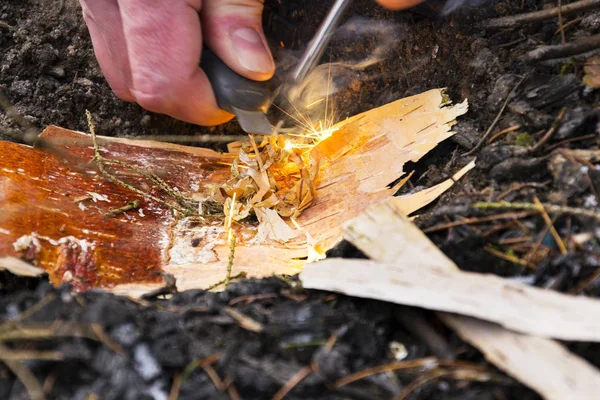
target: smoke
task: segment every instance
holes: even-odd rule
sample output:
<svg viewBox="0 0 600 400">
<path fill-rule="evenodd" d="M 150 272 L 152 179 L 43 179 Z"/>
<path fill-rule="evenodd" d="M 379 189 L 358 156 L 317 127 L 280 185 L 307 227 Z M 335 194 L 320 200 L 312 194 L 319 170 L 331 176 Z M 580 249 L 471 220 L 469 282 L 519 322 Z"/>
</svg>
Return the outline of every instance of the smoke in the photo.
<svg viewBox="0 0 600 400">
<path fill-rule="evenodd" d="M 323 62 L 329 55 L 329 61 L 318 66 L 301 82 L 283 88 L 281 95 L 276 103 L 289 117 L 290 121 L 295 125 L 301 125 L 307 130 L 307 125 L 316 124 L 320 121 L 330 126 L 335 120 L 335 95 L 347 89 L 355 82 L 376 78 L 379 73 L 368 69 L 389 59 L 399 45 L 407 36 L 405 27 L 397 22 L 376 20 L 363 17 L 354 17 L 335 31 L 330 47 L 325 53 Z M 285 76 L 296 64 L 302 52 L 283 51 L 280 55 L 278 70 Z M 442 9 L 437 11 L 443 16 L 453 13 L 461 6 L 481 4 L 487 0 L 447 0 Z"/>
<path fill-rule="evenodd" d="M 444 15 L 447 15 L 455 11 L 460 7 L 464 5 L 478 5 L 482 3 L 487 0 L 447 0 L 445 5 L 441 12 L 443 16 Z"/>
<path fill-rule="evenodd" d="M 302 81 L 293 86 L 285 87 L 283 93 L 283 102 L 285 111 L 295 119 L 318 121 L 325 120 L 329 122 L 333 119 L 334 106 L 332 96 L 346 89 L 357 79 L 363 79 L 361 72 L 386 60 L 390 55 L 395 47 L 405 38 L 404 29 L 400 24 L 389 21 L 378 21 L 362 17 L 353 17 L 336 31 L 332 39 L 330 52 L 326 52 L 324 58 L 330 57 L 330 62 L 319 65 Z M 287 69 L 293 67 L 300 54 L 287 54 L 280 67 Z"/>
</svg>

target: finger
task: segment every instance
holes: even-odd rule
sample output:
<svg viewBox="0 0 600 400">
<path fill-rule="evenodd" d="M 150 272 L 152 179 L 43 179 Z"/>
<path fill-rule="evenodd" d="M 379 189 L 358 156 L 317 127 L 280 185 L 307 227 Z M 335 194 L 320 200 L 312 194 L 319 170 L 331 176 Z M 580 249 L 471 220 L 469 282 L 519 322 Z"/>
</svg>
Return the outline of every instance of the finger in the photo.
<svg viewBox="0 0 600 400">
<path fill-rule="evenodd" d="M 389 9 L 396 10 L 408 8 L 415 6 L 425 1 L 423 0 L 377 0 L 378 3 L 385 7 Z"/>
<path fill-rule="evenodd" d="M 200 0 L 119 0 L 131 71 L 131 83 L 129 89 L 138 104 L 151 111 L 168 115 L 181 120 L 202 125 L 217 125 L 234 117 L 219 108 L 207 77 L 199 67 L 202 42 L 199 16 Z"/>
<path fill-rule="evenodd" d="M 205 0 L 201 15 L 204 41 L 227 65 L 240 74 L 248 78 L 256 80 L 266 80 L 272 77 L 275 69 L 275 65 L 263 31 L 262 24 L 263 0 Z"/>
<path fill-rule="evenodd" d="M 130 72 L 125 41 L 119 8 L 116 0 L 91 1 L 87 0 L 80 0 L 83 12 L 83 16 L 89 31 L 97 60 L 110 87 L 119 98 L 126 101 L 135 101 L 129 90 Z"/>
</svg>

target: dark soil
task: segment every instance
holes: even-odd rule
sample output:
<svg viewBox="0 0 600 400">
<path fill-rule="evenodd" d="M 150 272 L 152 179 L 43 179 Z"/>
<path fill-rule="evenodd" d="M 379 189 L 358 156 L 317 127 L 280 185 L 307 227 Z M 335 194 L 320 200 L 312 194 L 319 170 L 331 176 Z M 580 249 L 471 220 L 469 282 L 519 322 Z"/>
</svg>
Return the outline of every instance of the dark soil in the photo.
<svg viewBox="0 0 600 400">
<path fill-rule="evenodd" d="M 409 360 L 435 355 L 430 345 L 409 321 L 415 317 L 447 339 L 446 350 L 456 359 L 487 365 L 495 379 L 482 383 L 437 379 L 414 389 L 408 399 L 538 399 L 537 395 L 489 366 L 478 351 L 465 344 L 428 312 L 297 288 L 295 283 L 274 279 L 238 282 L 222 293 L 192 291 L 138 303 L 96 291 L 74 296 L 66 288 L 56 289 L 39 280 L 17 278 L 4 273 L 0 277 L 0 320 L 37 323 L 45 329 L 59 322 L 93 323 L 108 336 L 102 340 L 53 336 L 35 341 L 20 339 L 0 342 L 13 350 L 59 351 L 61 361 L 30 360 L 24 363 L 42 385 L 49 399 L 166 399 L 179 384 L 179 398 L 235 398 L 234 389 L 243 399 L 270 398 L 307 365 L 319 366 L 290 392 L 288 399 L 390 399 L 429 371 L 425 368 L 371 376 L 336 389 L 333 382 L 358 370 L 394 361 L 393 342 L 405 345 Z M 450 223 L 491 214 L 473 208 L 474 202 L 503 200 L 531 202 L 534 196 L 547 203 L 597 209 L 600 180 L 598 169 L 555 159 L 551 148 L 598 149 L 598 92 L 586 88 L 582 82 L 584 57 L 533 64 L 522 61 L 522 56 L 540 43 L 558 44 L 561 40 L 556 19 L 498 32 L 479 28 L 477 23 L 493 17 L 537 10 L 556 2 L 531 0 L 490 2 L 464 10 L 442 21 L 426 6 L 412 12 L 390 13 L 365 0 L 355 3 L 354 14 L 370 18 L 396 21 L 401 39 L 386 62 L 359 73 L 338 98 L 342 117 L 436 87 L 447 87 L 452 100 L 469 99 L 470 111 L 457 125 L 458 134 L 412 167 L 416 171 L 404 192 L 439 183 L 471 159 L 463 156 L 477 144 L 522 76 L 526 75 L 492 133 L 517 125 L 521 126 L 477 150 L 478 167 L 438 201 L 424 210 L 417 224 L 462 269 L 518 278 L 537 286 L 590 296 L 600 295 L 598 275 L 600 230 L 592 219 L 565 215 L 555 217 L 554 224 L 569 248 L 568 254 L 562 256 L 541 217 L 533 216 L 446 227 Z M 85 27 L 74 0 L 1 0 L 0 9 L 0 88 L 11 104 L 37 130 L 51 124 L 86 131 L 85 108 L 93 112 L 100 134 L 117 136 L 152 135 L 237 134 L 238 128 L 234 122 L 215 128 L 204 128 L 178 122 L 119 101 L 110 91 L 96 63 Z M 327 1 L 266 1 L 265 27 L 277 55 L 287 57 L 309 39 L 326 10 Z M 565 30 L 567 42 L 600 32 L 600 12 L 590 12 L 565 18 L 565 22 L 584 17 Z M 4 364 L 0 364 L 0 398 L 27 399 L 25 387 Z M 0 137 L 22 142 L 25 128 L 3 113 L 0 117 Z M 600 366 L 599 346 L 582 343 L 570 347 L 593 364 Z M 546 144 L 531 152 L 525 147 L 538 142 L 564 108 L 566 113 L 554 135 Z M 230 315 L 229 306 L 262 325 L 262 333 L 253 332 Z M 532 262 L 536 268 L 525 268 L 483 249 L 490 248 Z M 338 255 L 355 258 L 357 251 L 345 243 L 333 251 Z M 591 233 L 592 239 L 576 247 L 570 238 L 579 233 Z M 373 42 L 366 38 L 353 44 L 352 51 L 365 52 Z M 341 42 L 331 53 L 337 58 L 349 48 Z M 280 53 L 280 41 L 291 52 Z M 225 390 L 218 379 L 232 384 Z"/>
</svg>

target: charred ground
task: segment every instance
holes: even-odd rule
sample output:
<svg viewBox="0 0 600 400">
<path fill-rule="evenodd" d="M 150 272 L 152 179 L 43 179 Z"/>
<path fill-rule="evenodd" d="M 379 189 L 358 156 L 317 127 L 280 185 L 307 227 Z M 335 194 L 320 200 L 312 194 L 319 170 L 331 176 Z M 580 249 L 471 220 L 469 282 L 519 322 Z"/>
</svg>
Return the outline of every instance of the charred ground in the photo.
<svg viewBox="0 0 600 400">
<path fill-rule="evenodd" d="M 462 269 L 520 277 L 533 284 L 566 292 L 596 296 L 600 293 L 597 221 L 575 215 L 555 215 L 554 224 L 570 250 L 563 256 L 540 216 L 479 221 L 480 217 L 494 214 L 474 208 L 474 203 L 501 200 L 531 202 L 534 196 L 547 203 L 597 209 L 600 175 L 595 169 L 557 157 L 557 149 L 598 149 L 598 93 L 582 84 L 586 56 L 532 63 L 523 56 L 540 44 L 561 44 L 557 18 L 507 29 L 484 29 L 479 25 L 487 19 L 555 6 L 549 1 L 498 1 L 466 9 L 441 21 L 426 6 L 416 12 L 390 13 L 365 0 L 356 2 L 353 13 L 378 20 L 397 21 L 401 39 L 386 62 L 363 71 L 338 97 L 342 118 L 433 87 L 448 87 L 452 100 L 469 99 L 470 111 L 456 126 L 458 134 L 411 168 L 417 170 L 404 192 L 439 183 L 471 159 L 464 155 L 476 148 L 479 166 L 440 200 L 425 210 L 417 223 Z M 120 399 L 162 398 L 179 386 L 180 398 L 230 398 L 234 386 L 243 398 L 270 398 L 308 364 L 318 365 L 319 373 L 310 375 L 292 390 L 287 398 L 390 398 L 427 372 L 422 370 L 376 375 L 335 389 L 335 381 L 359 370 L 393 361 L 390 342 L 404 343 L 411 359 L 432 355 L 427 342 L 405 324 L 412 310 L 381 303 L 298 289 L 295 283 L 272 279 L 235 283 L 223 293 L 188 292 L 175 294 L 170 300 L 150 299 L 140 303 L 96 292 L 73 296 L 65 289 L 54 289 L 42 281 L 17 278 L 3 273 L 0 278 L 0 319 L 38 322 L 48 337 L 41 341 L 0 340 L 8 348 L 60 352 L 62 361 L 26 361 L 49 398 L 85 398 Z M 51 124 L 86 131 L 85 109 L 92 109 L 100 134 L 117 136 L 209 133 L 218 134 L 238 133 L 235 122 L 216 128 L 201 128 L 149 113 L 115 98 L 106 84 L 94 58 L 87 32 L 73 0 L 3 0 L 0 5 L 0 89 L 19 113 L 37 130 Z M 309 39 L 326 10 L 326 3 L 313 1 L 266 1 L 265 26 L 275 52 L 297 50 Z M 537 399 L 535 394 L 500 374 L 489 382 L 480 383 L 438 379 L 417 388 L 408 399 Z M 569 42 L 600 32 L 600 12 L 588 11 L 565 17 L 565 39 Z M 427 312 L 418 314 L 447 339 L 446 347 L 457 359 L 487 365 L 480 353 L 465 344 Z M 108 337 L 99 340 L 54 337 L 48 329 L 56 320 L 93 324 Z M 2 364 L 0 368 L 0 398 L 26 399 L 25 386 Z M 4 113 L 0 117 L 0 136 L 10 140 L 22 140 L 23 128 Z M 251 332 L 227 312 L 228 306 L 261 323 L 262 333 Z M 579 344 L 571 348 L 599 367 L 600 354 L 596 345 Z M 509 102 L 489 138 L 477 146 L 508 98 Z M 532 150 L 562 114 L 555 134 L 539 148 Z M 573 236 L 590 232 L 594 238 L 583 245 L 571 245 Z M 356 257 L 358 253 L 345 243 L 333 251 L 339 255 Z M 367 37 L 350 49 L 355 52 L 367 51 L 372 44 Z M 342 44 L 332 50 L 335 57 L 343 56 L 348 47 Z M 228 390 L 220 387 L 215 375 L 232 384 Z M 532 262 L 536 268 L 519 266 L 516 260 Z M 509 131 L 488 143 L 496 133 L 515 127 Z M 329 351 L 328 340 L 336 340 Z"/>
</svg>

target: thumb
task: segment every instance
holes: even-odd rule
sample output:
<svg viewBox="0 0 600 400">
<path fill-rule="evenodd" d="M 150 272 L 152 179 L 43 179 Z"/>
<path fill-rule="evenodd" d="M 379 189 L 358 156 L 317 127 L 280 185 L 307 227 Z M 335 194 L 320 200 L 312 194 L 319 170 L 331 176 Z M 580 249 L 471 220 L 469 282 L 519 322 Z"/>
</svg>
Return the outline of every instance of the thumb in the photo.
<svg viewBox="0 0 600 400">
<path fill-rule="evenodd" d="M 214 52 L 229 66 L 238 73 L 250 79 L 259 80 L 266 80 L 272 77 L 275 67 L 272 55 L 268 47 L 262 26 L 263 0 L 204 0 L 201 12 L 203 36 L 204 43 Z"/>
</svg>

